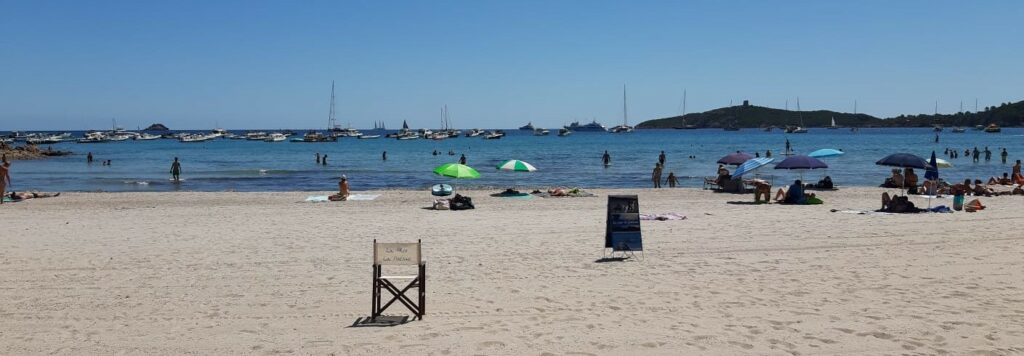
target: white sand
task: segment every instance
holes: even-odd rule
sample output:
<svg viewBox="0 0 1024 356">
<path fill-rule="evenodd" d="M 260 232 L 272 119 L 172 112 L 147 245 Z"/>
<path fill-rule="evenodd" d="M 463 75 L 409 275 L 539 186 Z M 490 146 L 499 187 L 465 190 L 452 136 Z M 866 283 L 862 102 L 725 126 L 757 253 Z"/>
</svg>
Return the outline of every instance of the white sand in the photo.
<svg viewBox="0 0 1024 356">
<path fill-rule="evenodd" d="M 686 221 L 644 222 L 645 262 L 594 263 L 601 256 L 607 191 L 597 191 L 600 197 L 522 200 L 493 198 L 473 191 L 476 211 L 424 211 L 431 198 L 426 192 L 384 191 L 378 200 L 340 203 L 300 203 L 309 193 L 81 193 L 0 206 L 0 354 L 255 354 L 276 353 L 369 355 L 574 354 L 680 355 L 687 354 L 1004 354 L 1024 352 L 1024 215 L 1024 197 L 983 198 L 989 209 L 975 214 L 862 215 L 828 212 L 832 209 L 875 210 L 881 190 L 865 188 L 823 193 L 825 206 L 739 205 L 725 202 L 753 198 L 687 189 L 611 191 L 639 194 L 642 213 L 679 212 L 689 216 Z M 393 242 L 423 239 L 429 279 L 427 319 L 393 327 L 350 327 L 370 311 L 371 240 Z M 394 314 L 409 314 L 400 305 L 388 310 Z"/>
</svg>

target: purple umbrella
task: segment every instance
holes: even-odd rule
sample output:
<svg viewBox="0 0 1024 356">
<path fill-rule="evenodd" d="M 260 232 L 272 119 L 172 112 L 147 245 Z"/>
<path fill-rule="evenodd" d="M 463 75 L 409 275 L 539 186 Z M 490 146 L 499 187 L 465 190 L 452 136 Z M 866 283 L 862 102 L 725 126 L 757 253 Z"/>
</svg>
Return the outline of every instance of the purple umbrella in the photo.
<svg viewBox="0 0 1024 356">
<path fill-rule="evenodd" d="M 737 151 L 737 152 L 725 156 L 716 162 L 720 164 L 736 165 L 740 165 L 752 158 L 755 158 L 752 155 L 744 153 Z"/>
<path fill-rule="evenodd" d="M 785 159 L 776 165 L 774 169 L 811 169 L 828 168 L 828 165 L 820 160 L 806 155 L 794 155 Z"/>
<path fill-rule="evenodd" d="M 802 155 L 793 155 L 783 160 L 774 167 L 776 169 L 800 170 L 800 179 L 803 180 L 803 170 L 828 168 L 827 164 L 813 157 Z"/>
</svg>

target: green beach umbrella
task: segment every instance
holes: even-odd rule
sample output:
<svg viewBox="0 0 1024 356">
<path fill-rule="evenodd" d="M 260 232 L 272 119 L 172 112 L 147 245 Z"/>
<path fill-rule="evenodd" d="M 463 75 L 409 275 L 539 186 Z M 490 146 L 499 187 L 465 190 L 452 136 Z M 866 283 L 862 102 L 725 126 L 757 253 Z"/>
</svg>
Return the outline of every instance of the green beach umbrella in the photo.
<svg viewBox="0 0 1024 356">
<path fill-rule="evenodd" d="M 533 166 L 526 162 L 518 160 L 507 160 L 496 166 L 496 168 L 500 170 L 519 172 L 532 172 L 538 170 Z"/>
<path fill-rule="evenodd" d="M 438 175 L 460 179 L 472 179 L 479 178 L 480 174 L 474 169 L 468 166 L 456 163 L 449 163 L 437 167 L 432 171 Z"/>
</svg>

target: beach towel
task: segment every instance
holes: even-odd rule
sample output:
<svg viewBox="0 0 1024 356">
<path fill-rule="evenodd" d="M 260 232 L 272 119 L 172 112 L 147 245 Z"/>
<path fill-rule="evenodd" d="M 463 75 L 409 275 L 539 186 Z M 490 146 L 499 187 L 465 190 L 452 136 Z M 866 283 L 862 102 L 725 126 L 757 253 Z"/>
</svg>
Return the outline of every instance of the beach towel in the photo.
<svg viewBox="0 0 1024 356">
<path fill-rule="evenodd" d="M 327 202 L 329 201 L 328 196 L 324 195 L 320 196 L 310 196 L 305 199 L 305 202 L 311 202 L 316 203 L 323 202 Z"/>
<path fill-rule="evenodd" d="M 381 195 L 379 194 L 351 194 L 348 199 L 350 201 L 370 201 L 374 200 Z"/>
<path fill-rule="evenodd" d="M 686 219 L 686 216 L 676 213 L 665 213 L 661 214 L 640 214 L 640 220 L 656 220 L 660 221 L 673 220 L 682 220 Z"/>
</svg>

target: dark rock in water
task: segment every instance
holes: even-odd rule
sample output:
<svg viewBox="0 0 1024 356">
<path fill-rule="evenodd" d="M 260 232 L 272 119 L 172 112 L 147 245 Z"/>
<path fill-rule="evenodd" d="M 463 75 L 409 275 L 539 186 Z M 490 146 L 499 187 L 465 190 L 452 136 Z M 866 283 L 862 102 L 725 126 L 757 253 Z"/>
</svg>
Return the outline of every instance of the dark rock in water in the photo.
<svg viewBox="0 0 1024 356">
<path fill-rule="evenodd" d="M 0 144 L 0 154 L 2 154 L 4 158 L 11 160 L 25 160 L 42 159 L 53 156 L 64 156 L 71 155 L 74 153 L 70 151 L 51 150 L 53 149 L 48 146 L 46 150 L 41 149 L 35 145 L 29 144 L 22 146 L 15 147 L 4 144 Z"/>
<path fill-rule="evenodd" d="M 156 123 L 151 125 L 142 131 L 169 131 L 169 128 L 160 123 Z"/>
</svg>

